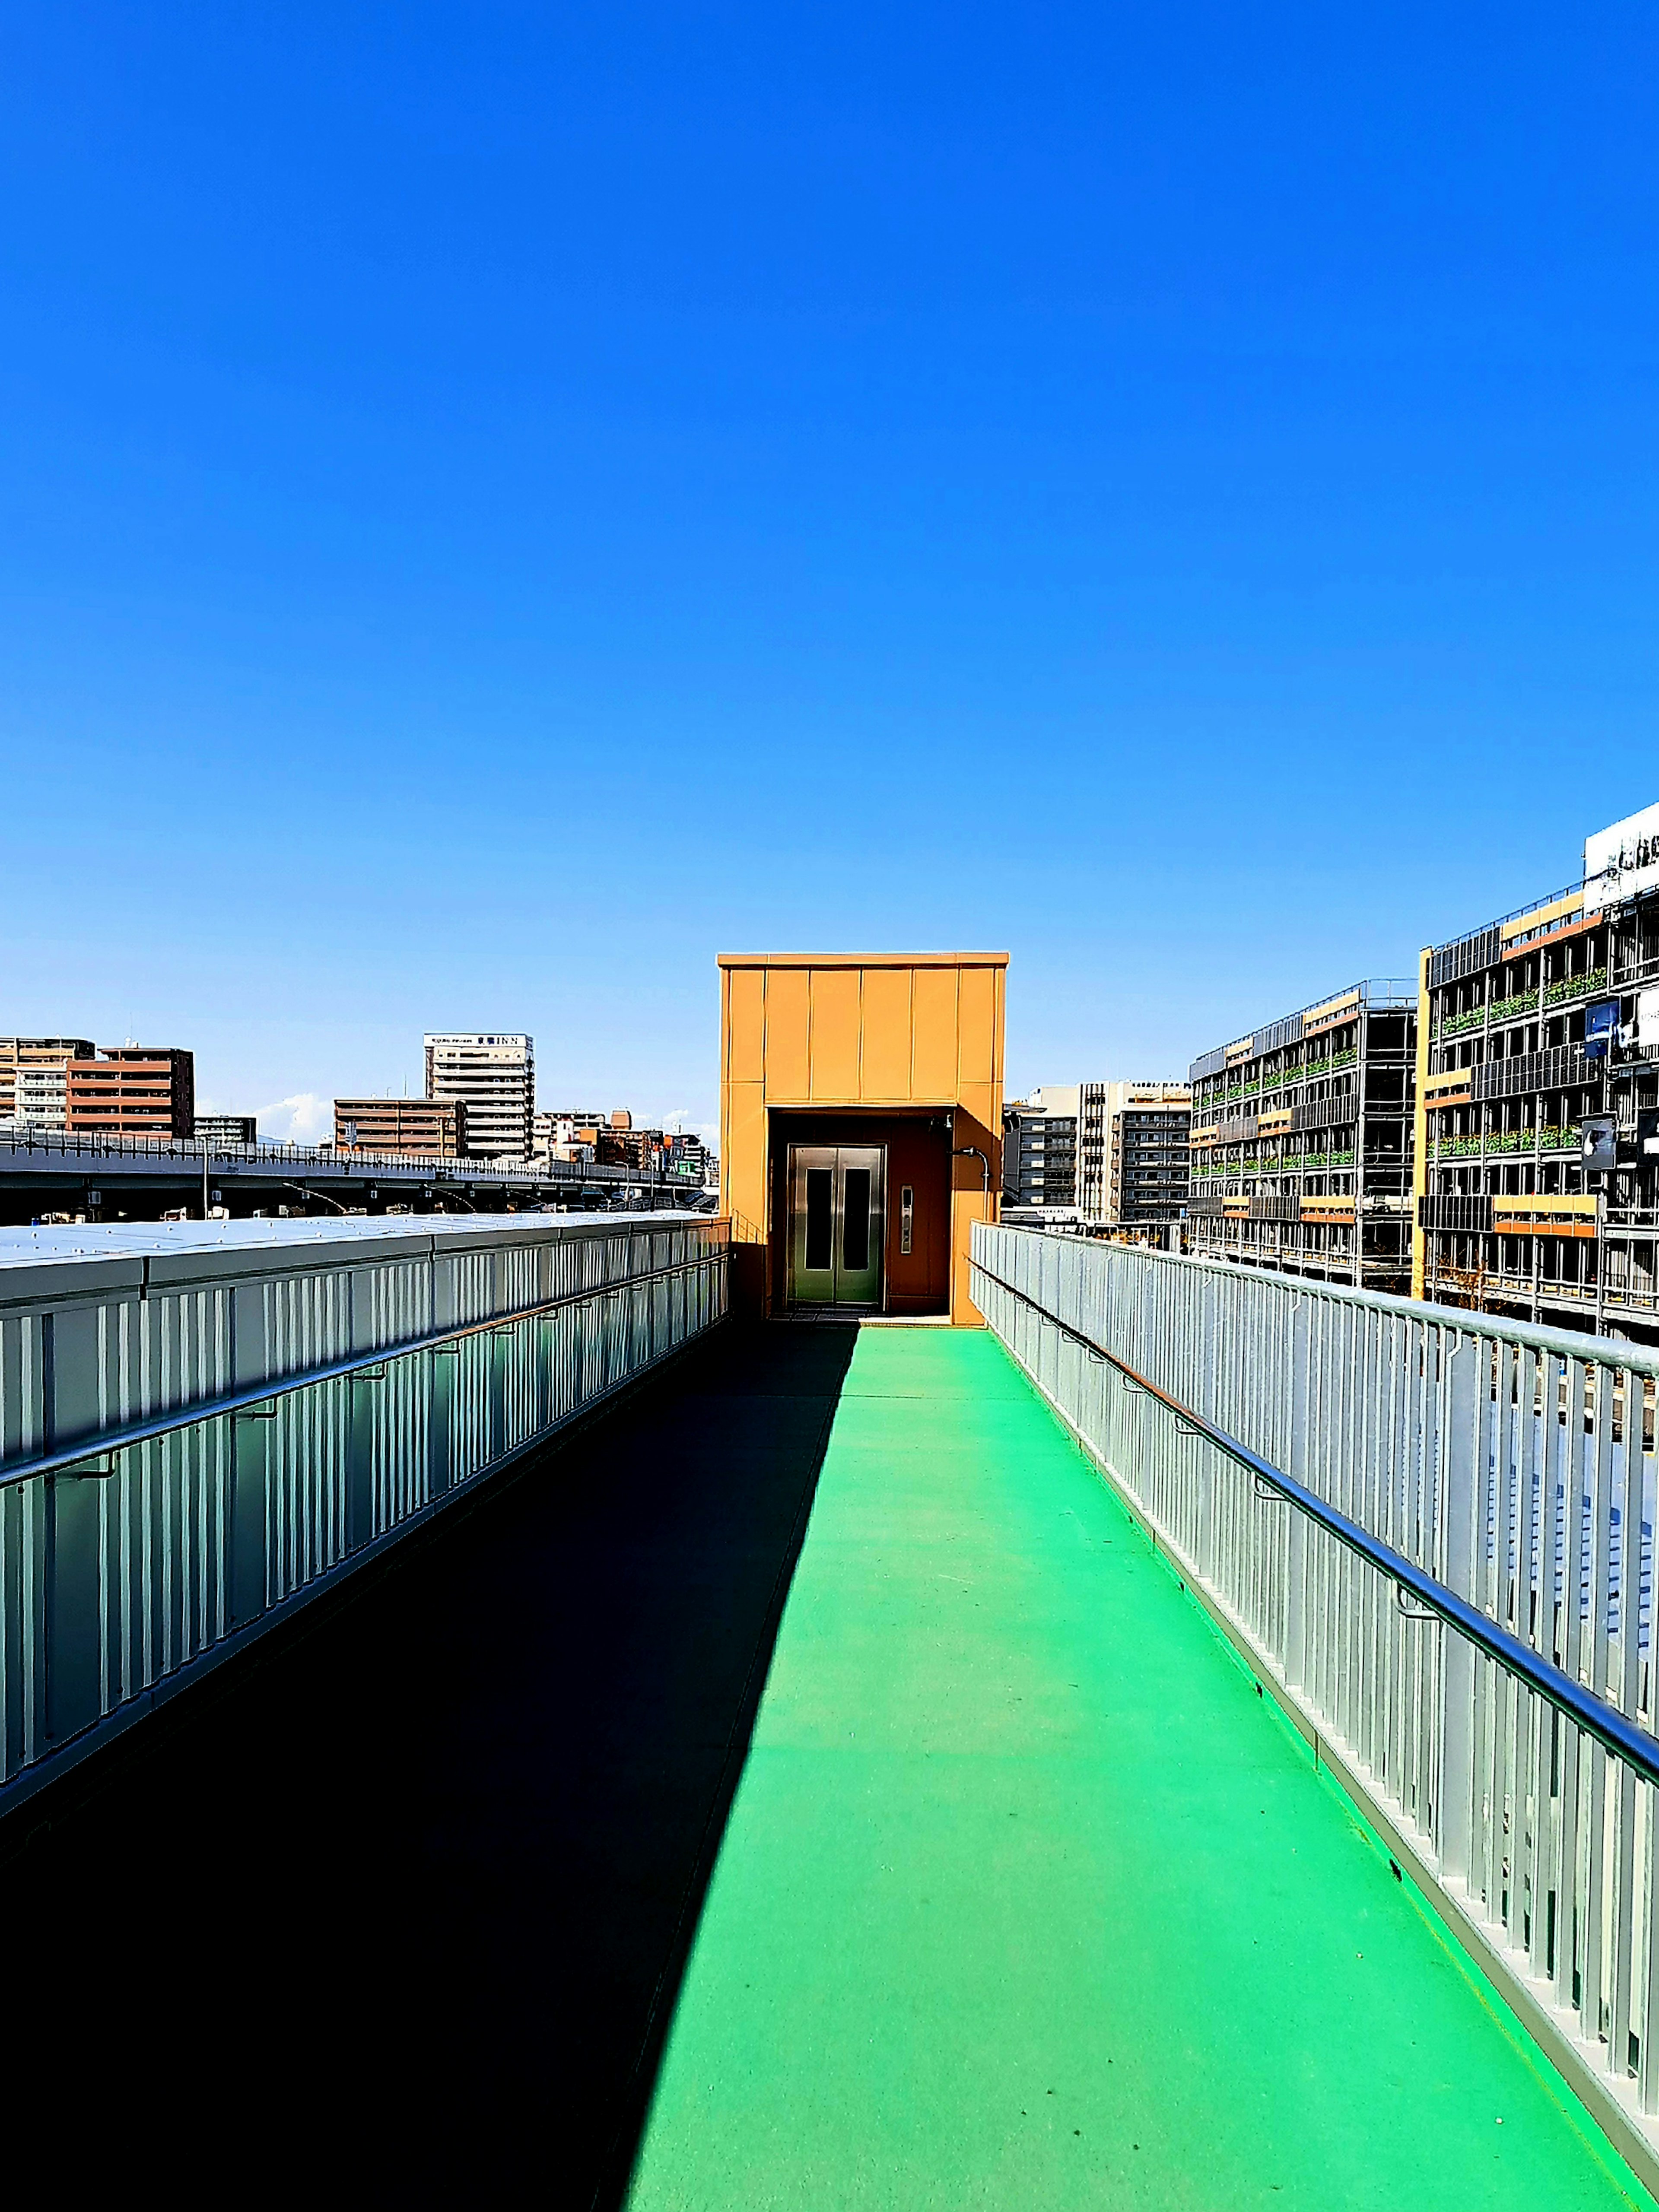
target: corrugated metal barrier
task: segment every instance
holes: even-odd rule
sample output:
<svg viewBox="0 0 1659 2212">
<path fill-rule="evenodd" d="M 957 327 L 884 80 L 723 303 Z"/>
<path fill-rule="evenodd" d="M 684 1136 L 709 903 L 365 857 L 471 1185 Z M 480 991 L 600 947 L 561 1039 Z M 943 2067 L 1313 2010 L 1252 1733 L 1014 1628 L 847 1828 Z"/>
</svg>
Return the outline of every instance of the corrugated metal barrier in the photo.
<svg viewBox="0 0 1659 2212">
<path fill-rule="evenodd" d="M 0 1257 L 0 1811 L 51 1771 L 55 1759 L 124 1724 L 197 1666 L 257 1632 L 300 1595 L 392 1541 L 465 1486 L 537 1444 L 719 1321 L 726 1310 L 727 1232 L 724 1221 L 660 1215 L 446 1221 L 260 1224 L 260 1237 L 73 1231 L 76 1249 Z"/>
<path fill-rule="evenodd" d="M 1659 1878 L 1652 1652 L 1656 1357 L 1632 1347 L 1212 1262 L 981 1224 L 974 1230 L 974 1297 L 996 1331 L 1264 1681 L 1382 1829 L 1650 2185 L 1659 2180 Z"/>
</svg>

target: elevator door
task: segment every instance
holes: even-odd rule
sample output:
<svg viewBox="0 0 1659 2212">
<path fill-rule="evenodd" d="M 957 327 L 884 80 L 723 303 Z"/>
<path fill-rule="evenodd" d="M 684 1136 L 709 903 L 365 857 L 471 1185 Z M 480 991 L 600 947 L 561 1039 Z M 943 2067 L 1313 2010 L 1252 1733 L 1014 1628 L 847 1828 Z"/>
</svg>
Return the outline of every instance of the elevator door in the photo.
<svg viewBox="0 0 1659 2212">
<path fill-rule="evenodd" d="M 877 1306 L 880 1304 L 884 1217 L 884 1147 L 878 1146 L 800 1146 L 789 1147 L 789 1228 L 790 1295 L 792 1304 Z"/>
</svg>

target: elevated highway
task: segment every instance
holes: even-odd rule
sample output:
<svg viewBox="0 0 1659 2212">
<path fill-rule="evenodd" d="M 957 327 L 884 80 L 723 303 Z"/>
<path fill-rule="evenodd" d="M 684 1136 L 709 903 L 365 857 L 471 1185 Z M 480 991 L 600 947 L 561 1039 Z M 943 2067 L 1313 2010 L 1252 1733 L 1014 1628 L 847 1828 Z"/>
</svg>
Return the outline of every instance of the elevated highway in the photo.
<svg viewBox="0 0 1659 2212">
<path fill-rule="evenodd" d="M 537 1165 L 387 1155 L 267 1143 L 237 1147 L 158 1139 L 64 1134 L 38 1131 L 0 1133 L 0 1224 L 31 1223 L 47 1214 L 82 1221 L 155 1220 L 179 1210 L 200 1219 L 213 1212 L 236 1218 L 362 1212 L 496 1212 L 538 1207 L 682 1207 L 702 1201 L 697 1187 L 657 1181 L 625 1168 L 545 1162 Z"/>
</svg>

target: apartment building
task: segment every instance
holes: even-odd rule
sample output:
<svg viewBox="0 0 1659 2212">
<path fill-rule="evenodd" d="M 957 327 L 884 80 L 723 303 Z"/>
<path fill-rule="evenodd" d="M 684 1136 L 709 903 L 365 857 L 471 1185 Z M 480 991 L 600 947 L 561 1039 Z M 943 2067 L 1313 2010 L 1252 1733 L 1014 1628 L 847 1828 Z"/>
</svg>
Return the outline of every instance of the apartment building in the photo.
<svg viewBox="0 0 1659 2212">
<path fill-rule="evenodd" d="M 535 1085 L 533 1038 L 525 1034 L 447 1033 L 425 1036 L 425 1097 L 431 1101 L 463 1105 L 466 1110 L 466 1143 L 470 1157 L 515 1162 L 529 1160 L 532 1152 Z"/>
<path fill-rule="evenodd" d="M 1106 1224 L 1115 1229 L 1157 1230 L 1184 1218 L 1189 1195 L 1189 1139 L 1192 1094 L 1190 1085 L 1171 1081 L 1118 1081 L 1104 1085 L 1101 1115 L 1104 1133 Z"/>
<path fill-rule="evenodd" d="M 1580 883 L 1422 954 L 1413 1292 L 1430 1300 L 1659 1342 L 1656 1242 L 1659 1236 L 1659 805 L 1651 806 L 1587 839 Z"/>
<path fill-rule="evenodd" d="M 195 1130 L 193 1054 L 185 1049 L 125 1046 L 103 1049 L 95 1059 L 74 1058 L 66 1061 L 65 1126 L 70 1133 L 190 1139 Z"/>
<path fill-rule="evenodd" d="M 31 1060 L 19 1066 L 15 1073 L 14 1111 L 17 1121 L 37 1129 L 63 1131 L 67 1128 L 67 1059 Z"/>
<path fill-rule="evenodd" d="M 556 1109 L 534 1116 L 534 1139 L 538 1157 L 617 1166 L 632 1164 L 629 1146 L 632 1133 L 632 1114 L 623 1109 L 609 1114 L 598 1110 Z"/>
<path fill-rule="evenodd" d="M 228 1114 L 197 1114 L 194 1123 L 194 1136 L 198 1141 L 228 1147 L 252 1146 L 258 1141 L 257 1116 Z"/>
<path fill-rule="evenodd" d="M 395 1154 L 437 1159 L 468 1158 L 468 1109 L 464 1102 L 402 1097 L 337 1098 L 334 1103 L 334 1146 L 337 1151 Z"/>
<path fill-rule="evenodd" d="M 1077 1161 L 1079 1085 L 1045 1085 L 1032 1093 L 1030 1098 L 1005 1106 L 1002 1119 L 1002 1194 L 1004 1207 L 1062 1209 L 1074 1219 L 1077 1212 Z"/>
<path fill-rule="evenodd" d="M 1411 1280 L 1413 1144 L 1418 996 L 1407 983 L 1364 981 L 1200 1056 L 1191 1064 L 1189 1245 L 1197 1255 L 1382 1291 L 1404 1292 Z"/>
<path fill-rule="evenodd" d="M 67 1098 L 66 1064 L 71 1060 L 95 1058 L 96 1046 L 88 1039 L 33 1037 L 0 1037 L 0 1121 L 26 1121 L 36 1125 L 61 1130 L 66 1126 Z"/>
</svg>

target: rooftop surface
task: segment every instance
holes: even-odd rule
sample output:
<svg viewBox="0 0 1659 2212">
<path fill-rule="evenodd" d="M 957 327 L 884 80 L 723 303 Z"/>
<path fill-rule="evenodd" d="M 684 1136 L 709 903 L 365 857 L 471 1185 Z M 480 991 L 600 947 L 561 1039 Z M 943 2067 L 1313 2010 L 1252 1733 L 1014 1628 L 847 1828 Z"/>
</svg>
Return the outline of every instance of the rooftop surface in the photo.
<svg viewBox="0 0 1659 2212">
<path fill-rule="evenodd" d="M 633 2212 L 692 2205 L 1110 2207 L 1606 2206 L 1642 2201 L 1518 2027 L 1505 2017 L 1133 1527 L 1042 1402 L 988 1333 L 863 1331 L 845 1383 L 749 1755 L 692 1953 L 629 2201 Z"/>
<path fill-rule="evenodd" d="M 1011 957 L 1007 951 L 933 951 L 905 952 L 727 952 L 716 955 L 719 968 L 770 967 L 775 968 L 907 968 L 988 966 L 1007 967 Z"/>
</svg>

